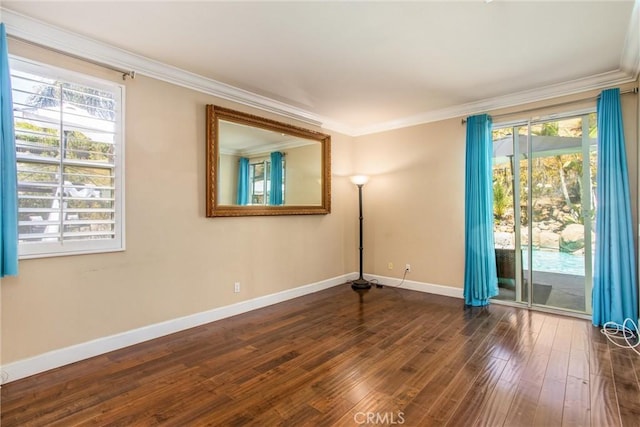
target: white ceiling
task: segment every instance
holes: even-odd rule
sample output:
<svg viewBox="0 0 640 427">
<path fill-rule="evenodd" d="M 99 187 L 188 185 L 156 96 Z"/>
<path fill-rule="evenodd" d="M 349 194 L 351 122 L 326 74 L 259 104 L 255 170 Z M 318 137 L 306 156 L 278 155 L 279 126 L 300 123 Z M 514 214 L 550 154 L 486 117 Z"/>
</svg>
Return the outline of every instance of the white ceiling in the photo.
<svg viewBox="0 0 640 427">
<path fill-rule="evenodd" d="M 638 76 L 638 8 L 630 1 L 545 1 L 387 2 L 291 2 L 83 1 L 1 1 L 5 14 L 13 11 L 98 42 L 232 86 L 273 101 L 329 127 L 353 134 L 417 123 L 449 114 L 470 113 L 483 108 L 582 90 Z M 7 31 L 30 39 L 31 20 L 27 24 L 7 25 Z"/>
</svg>

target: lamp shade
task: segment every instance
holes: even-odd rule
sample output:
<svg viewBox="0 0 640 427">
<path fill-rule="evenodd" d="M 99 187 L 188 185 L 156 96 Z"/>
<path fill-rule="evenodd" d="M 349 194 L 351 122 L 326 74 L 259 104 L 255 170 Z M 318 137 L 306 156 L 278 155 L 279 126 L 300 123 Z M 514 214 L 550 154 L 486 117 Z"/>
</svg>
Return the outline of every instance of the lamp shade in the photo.
<svg viewBox="0 0 640 427">
<path fill-rule="evenodd" d="M 369 177 L 365 175 L 355 175 L 350 177 L 350 179 L 353 184 L 358 185 L 363 185 L 367 183 L 369 179 Z"/>
</svg>

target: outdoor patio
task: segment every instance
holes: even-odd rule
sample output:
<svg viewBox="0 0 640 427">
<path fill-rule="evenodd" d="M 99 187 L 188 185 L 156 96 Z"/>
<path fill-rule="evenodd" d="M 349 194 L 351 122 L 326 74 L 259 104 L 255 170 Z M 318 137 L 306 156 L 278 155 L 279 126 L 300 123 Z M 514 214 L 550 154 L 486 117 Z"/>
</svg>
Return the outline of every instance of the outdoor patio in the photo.
<svg viewBox="0 0 640 427">
<path fill-rule="evenodd" d="M 556 308 L 585 312 L 585 300 L 584 277 L 575 275 L 567 274 L 546 272 L 533 270 L 534 289 L 533 296 L 533 303 L 537 305 L 543 305 Z M 493 299 L 508 301 L 515 301 L 515 287 L 509 284 L 500 283 L 499 288 L 499 295 Z M 528 287 L 525 279 L 523 288 L 523 300 L 526 300 L 526 296 L 528 291 Z M 529 272 L 524 269 L 523 276 L 528 277 Z"/>
</svg>

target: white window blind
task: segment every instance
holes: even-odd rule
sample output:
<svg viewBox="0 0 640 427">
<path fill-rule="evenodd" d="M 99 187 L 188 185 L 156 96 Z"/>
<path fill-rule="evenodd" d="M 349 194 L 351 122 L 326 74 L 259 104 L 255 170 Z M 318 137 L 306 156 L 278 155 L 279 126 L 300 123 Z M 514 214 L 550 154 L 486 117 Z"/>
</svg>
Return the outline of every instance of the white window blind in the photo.
<svg viewBox="0 0 640 427">
<path fill-rule="evenodd" d="M 12 57 L 11 67 L 18 181 L 19 223 L 19 252 L 22 257 L 48 256 L 119 250 L 123 249 L 123 167 L 122 108 L 123 89 L 121 85 Z"/>
</svg>

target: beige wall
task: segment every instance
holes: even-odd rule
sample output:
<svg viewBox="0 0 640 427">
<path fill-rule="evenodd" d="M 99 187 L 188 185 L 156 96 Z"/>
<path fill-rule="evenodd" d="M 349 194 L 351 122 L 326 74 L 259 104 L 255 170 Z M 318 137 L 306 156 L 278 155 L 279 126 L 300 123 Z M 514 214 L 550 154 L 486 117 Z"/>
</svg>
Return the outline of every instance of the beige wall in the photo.
<svg viewBox="0 0 640 427">
<path fill-rule="evenodd" d="M 218 197 L 217 201 L 218 205 L 231 205 L 236 204 L 237 200 L 238 173 L 240 157 L 235 155 L 220 154 L 219 165 L 219 171 L 220 177 L 216 184 L 218 187 Z"/>
<path fill-rule="evenodd" d="M 458 287 L 462 286 L 464 262 L 464 181 L 465 129 L 458 118 L 357 138 L 356 143 L 355 169 L 370 176 L 370 180 L 363 189 L 365 234 L 365 272 L 394 277 L 401 277 L 406 263 L 411 263 L 412 270 L 408 279 L 421 282 Z M 394 263 L 394 270 L 388 270 L 388 262 Z"/>
<path fill-rule="evenodd" d="M 286 204 L 295 205 L 320 205 L 322 202 L 321 174 L 322 170 L 321 160 L 322 154 L 320 144 L 314 143 L 286 150 L 285 185 L 285 200 Z"/>
<path fill-rule="evenodd" d="M 19 276 L 2 279 L 2 363 L 8 363 L 86 341 L 335 277 L 351 270 L 350 255 L 345 255 L 346 239 L 355 242 L 346 228 L 353 225 L 344 218 L 352 217 L 353 207 L 343 203 L 350 188 L 344 179 L 334 179 L 332 213 L 327 215 L 229 218 L 205 218 L 205 104 L 216 104 L 284 121 L 278 117 L 159 81 L 140 76 L 126 82 L 126 251 L 117 253 L 20 260 Z M 121 82 L 121 75 L 13 42 L 9 52 Z M 332 134 L 333 170 L 346 175 L 350 169 L 350 138 Z M 234 295 L 232 284 L 238 280 L 243 292 Z"/>
</svg>

